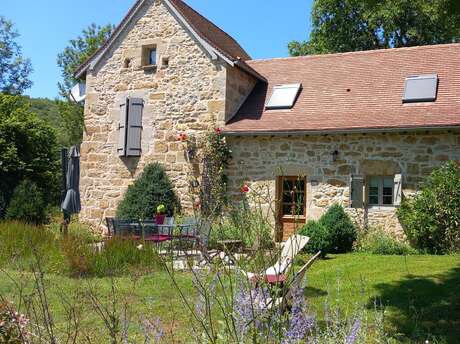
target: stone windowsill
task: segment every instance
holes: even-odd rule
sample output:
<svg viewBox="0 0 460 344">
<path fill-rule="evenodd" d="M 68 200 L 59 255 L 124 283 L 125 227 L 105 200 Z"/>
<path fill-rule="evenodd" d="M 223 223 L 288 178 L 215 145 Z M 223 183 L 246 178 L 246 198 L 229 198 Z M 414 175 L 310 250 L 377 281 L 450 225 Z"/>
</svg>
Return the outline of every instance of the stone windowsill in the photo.
<svg viewBox="0 0 460 344">
<path fill-rule="evenodd" d="M 368 211 L 372 212 L 373 211 L 390 211 L 388 212 L 394 211 L 398 208 L 397 207 L 393 205 L 368 205 L 367 207 Z"/>
<path fill-rule="evenodd" d="M 144 65 L 146 66 L 142 66 L 142 69 L 145 71 L 156 71 L 158 67 L 157 65 Z"/>
</svg>

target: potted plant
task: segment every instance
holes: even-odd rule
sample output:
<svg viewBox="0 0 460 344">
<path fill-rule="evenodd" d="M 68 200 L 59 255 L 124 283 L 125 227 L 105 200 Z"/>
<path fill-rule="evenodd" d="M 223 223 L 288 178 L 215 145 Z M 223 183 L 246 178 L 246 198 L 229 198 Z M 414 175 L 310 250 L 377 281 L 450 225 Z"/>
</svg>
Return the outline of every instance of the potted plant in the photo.
<svg viewBox="0 0 460 344">
<path fill-rule="evenodd" d="M 156 209 L 155 219 L 156 223 L 157 224 L 163 224 L 166 216 L 166 206 L 163 204 L 159 204 Z"/>
</svg>

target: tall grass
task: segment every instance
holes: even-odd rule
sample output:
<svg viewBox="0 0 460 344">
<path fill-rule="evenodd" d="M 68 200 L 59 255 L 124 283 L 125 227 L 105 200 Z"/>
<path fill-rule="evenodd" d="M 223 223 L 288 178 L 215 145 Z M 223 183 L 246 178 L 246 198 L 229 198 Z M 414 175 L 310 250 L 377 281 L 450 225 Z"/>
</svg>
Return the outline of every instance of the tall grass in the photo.
<svg viewBox="0 0 460 344">
<path fill-rule="evenodd" d="M 147 273 L 160 270 L 162 265 L 157 253 L 152 246 L 144 245 L 139 246 L 141 242 L 116 238 L 105 241 L 99 250 L 94 244 L 97 238 L 84 227 L 79 228 L 75 224 L 66 238 L 59 233 L 57 226 L 37 226 L 25 224 L 18 222 L 0 222 L 0 267 L 8 267 L 17 266 L 23 269 L 28 269 L 39 256 L 42 267 L 46 272 L 57 273 L 63 273 L 75 277 L 82 277 L 95 276 L 99 277 L 129 274 L 135 271 Z"/>
<path fill-rule="evenodd" d="M 55 272 L 62 270 L 65 260 L 55 235 L 45 227 L 30 225 L 13 221 L 11 222 L 0 222 L 0 266 L 4 267 L 19 264 L 25 267 L 29 266 L 34 261 L 34 257 L 40 257 L 46 269 Z"/>
</svg>

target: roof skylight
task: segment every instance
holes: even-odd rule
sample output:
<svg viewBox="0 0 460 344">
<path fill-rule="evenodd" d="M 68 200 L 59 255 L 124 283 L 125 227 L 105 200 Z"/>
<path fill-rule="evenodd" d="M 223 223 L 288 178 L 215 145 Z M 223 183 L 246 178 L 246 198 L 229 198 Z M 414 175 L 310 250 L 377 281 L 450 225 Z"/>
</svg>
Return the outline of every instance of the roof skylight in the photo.
<svg viewBox="0 0 460 344">
<path fill-rule="evenodd" d="M 292 108 L 296 100 L 301 88 L 301 83 L 297 84 L 292 84 L 278 85 L 274 86 L 272 95 L 266 106 L 267 109 L 279 109 Z"/>
<path fill-rule="evenodd" d="M 435 74 L 428 75 L 424 75 L 412 76 L 406 78 L 403 99 L 403 103 L 418 102 L 431 102 L 435 101 L 437 96 L 438 76 Z"/>
</svg>

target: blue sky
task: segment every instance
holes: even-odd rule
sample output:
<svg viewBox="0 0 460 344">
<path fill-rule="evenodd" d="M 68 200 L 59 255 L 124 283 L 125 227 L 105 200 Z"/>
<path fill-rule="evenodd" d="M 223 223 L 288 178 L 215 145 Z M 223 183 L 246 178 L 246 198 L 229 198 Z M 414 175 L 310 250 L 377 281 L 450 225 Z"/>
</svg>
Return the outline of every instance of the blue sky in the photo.
<svg viewBox="0 0 460 344">
<path fill-rule="evenodd" d="M 110 23 L 118 24 L 135 0 L 1 0 L 0 14 L 12 21 L 21 35 L 19 42 L 22 47 L 24 56 L 31 59 L 34 71 L 31 77 L 35 85 L 25 93 L 34 97 L 46 97 L 53 98 L 57 96 L 57 83 L 60 79 L 60 72 L 56 63 L 57 54 L 62 51 L 70 39 L 77 37 L 89 23 L 104 24 Z M 186 0 L 187 3 L 235 38 L 248 52 L 254 58 L 284 57 L 288 55 L 287 44 L 291 39 L 302 40 L 306 39 L 310 30 L 310 13 L 312 0 Z"/>
</svg>

